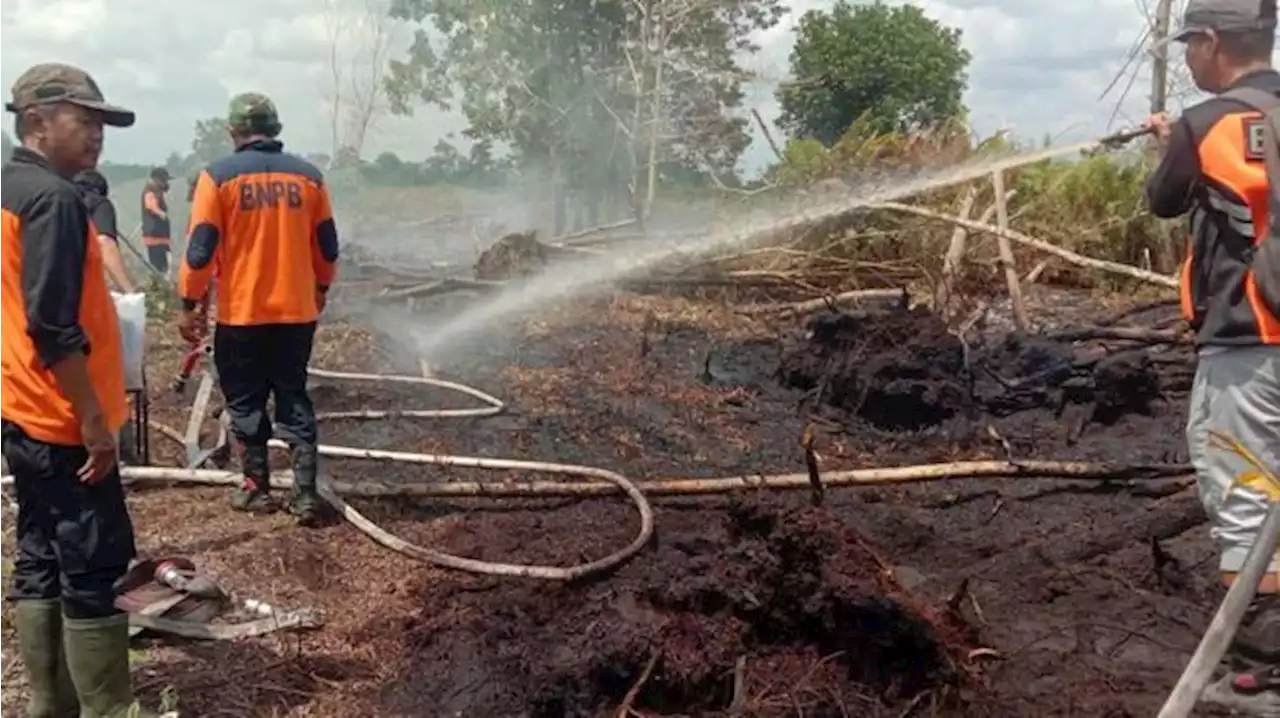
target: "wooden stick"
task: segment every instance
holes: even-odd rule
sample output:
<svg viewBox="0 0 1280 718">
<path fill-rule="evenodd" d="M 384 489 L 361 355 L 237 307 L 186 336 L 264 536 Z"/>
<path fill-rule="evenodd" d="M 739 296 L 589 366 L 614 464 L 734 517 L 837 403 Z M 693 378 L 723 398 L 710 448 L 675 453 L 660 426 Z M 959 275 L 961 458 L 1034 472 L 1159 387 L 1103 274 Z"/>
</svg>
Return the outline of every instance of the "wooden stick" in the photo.
<svg viewBox="0 0 1280 718">
<path fill-rule="evenodd" d="M 1022 282 L 1029 286 L 1036 283 L 1052 261 L 1052 258 L 1046 258 L 1041 260 L 1023 277 Z"/>
<path fill-rule="evenodd" d="M 988 233 L 997 236 L 1003 234 L 1010 240 L 1057 256 L 1075 265 L 1114 274 L 1118 274 L 1149 283 L 1175 289 L 1179 286 L 1176 278 L 1119 263 L 1088 257 L 1035 238 L 1014 230 L 1001 228 L 949 215 L 924 208 L 895 202 L 885 202 L 874 205 L 873 208 L 892 210 L 952 223 L 965 227 L 972 231 Z"/>
<path fill-rule="evenodd" d="M 801 436 L 800 443 L 803 452 L 811 487 L 811 504 L 815 507 L 820 507 L 824 500 L 824 492 L 817 454 L 814 448 L 815 436 L 812 424 L 806 424 Z"/>
<path fill-rule="evenodd" d="M 785 157 L 773 137 L 767 125 L 758 111 L 753 108 L 751 112 L 767 142 L 777 159 L 781 162 L 785 163 Z"/>
<path fill-rule="evenodd" d="M 837 294 L 794 303 L 752 306 L 743 307 L 740 311 L 746 314 L 763 314 L 774 313 L 797 314 L 820 310 L 827 307 L 849 302 L 856 303 L 868 300 L 886 300 L 899 299 L 907 295 L 905 289 L 864 289 L 850 291 Z"/>
<path fill-rule="evenodd" d="M 944 256 L 942 271 L 942 293 L 935 305 L 940 309 L 946 310 L 954 293 L 955 276 L 960 270 L 965 250 L 968 231 L 965 227 L 957 225 L 954 229 L 947 251 Z M 978 195 L 978 185 L 969 185 L 962 200 L 957 216 L 966 219 L 970 217 L 975 202 Z"/>
<path fill-rule="evenodd" d="M 998 245 L 1000 259 L 1007 283 L 1015 323 L 1020 332 L 1027 333 L 1031 332 L 1031 324 L 1022 293 L 1020 280 L 1008 233 L 1008 217 L 1007 204 L 1004 199 L 1003 170 L 997 170 L 992 173 L 992 183 L 994 191 L 997 220 L 997 225 L 1000 231 L 996 236 Z"/>
<path fill-rule="evenodd" d="M 860 469 L 830 472 L 822 478 L 825 489 L 979 478 L 1045 478 L 1100 481 L 1164 479 L 1182 476 L 1194 471 L 1190 464 L 1134 464 L 1030 460 L 1022 461 L 974 461 L 887 468 Z M 384 482 L 370 476 L 352 481 L 330 478 L 333 489 L 342 495 L 370 497 L 413 496 L 468 498 L 490 497 L 494 498 L 575 496 L 605 496 L 619 493 L 617 486 L 600 481 L 453 481 Z M 635 482 L 645 495 L 692 495 L 729 493 L 751 490 L 810 490 L 812 486 L 808 472 L 791 474 L 739 476 L 716 478 L 667 478 Z M 159 467 L 125 467 L 120 470 L 125 482 L 186 483 L 197 485 L 237 485 L 243 477 L 235 472 Z M 443 466 L 458 465 L 460 458 L 384 451 L 346 449 L 338 458 L 357 458 Z M 272 484 L 287 488 L 293 483 L 289 471 L 272 474 Z M 487 469 L 490 459 L 465 459 L 466 467 Z M 335 447 L 320 446 L 320 454 L 333 456 Z M 12 481 L 6 476 L 0 485 Z"/>
<path fill-rule="evenodd" d="M 607 224 L 586 228 L 552 238 L 551 246 L 560 247 L 574 247 L 575 241 L 596 234 L 633 225 L 638 222 L 634 217 Z"/>
<path fill-rule="evenodd" d="M 386 290 L 373 297 L 374 301 L 383 302 L 388 302 L 414 298 L 420 298 L 458 291 L 492 291 L 505 286 L 503 282 L 451 279 L 440 279 L 434 281 L 401 289 L 392 289 Z"/>
<path fill-rule="evenodd" d="M 616 718 L 630 718 L 633 706 L 644 686 L 649 679 L 661 655 L 661 650 L 655 650 L 636 680 L 625 696 L 616 714 Z"/>
</svg>

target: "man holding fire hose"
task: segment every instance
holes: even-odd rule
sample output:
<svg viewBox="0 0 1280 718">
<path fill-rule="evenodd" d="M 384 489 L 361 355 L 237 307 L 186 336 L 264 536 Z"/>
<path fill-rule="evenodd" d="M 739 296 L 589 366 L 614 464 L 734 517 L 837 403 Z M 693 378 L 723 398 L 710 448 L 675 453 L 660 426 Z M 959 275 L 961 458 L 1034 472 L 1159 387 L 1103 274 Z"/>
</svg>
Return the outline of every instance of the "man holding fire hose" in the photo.
<svg viewBox="0 0 1280 718">
<path fill-rule="evenodd" d="M 95 81 L 79 68 L 53 63 L 33 66 L 16 80 L 7 109 L 16 114 L 17 148 L 4 168 L 0 220 L 0 313 L 3 317 L 2 374 L 3 455 L 13 476 L 18 499 L 17 550 L 10 592 L 20 651 L 29 681 L 28 717 L 45 718 L 72 716 L 149 716 L 133 698 L 129 669 L 128 616 L 115 606 L 115 582 L 124 575 L 135 554 L 134 535 L 118 470 L 115 435 L 128 416 L 120 328 L 104 272 L 101 246 L 92 235 L 92 224 L 71 177 L 96 165 L 102 146 L 103 126 L 130 127 L 135 113 L 106 103 Z"/>
<path fill-rule="evenodd" d="M 1216 96 L 1187 110 L 1176 121 L 1161 113 L 1146 120 L 1161 145 L 1162 161 L 1148 180 L 1147 193 L 1152 213 L 1169 219 L 1189 212 L 1190 238 L 1181 274 L 1182 310 L 1196 332 L 1199 360 L 1191 397 L 1187 434 L 1203 500 L 1214 524 L 1212 534 L 1222 550 L 1219 566 L 1223 583 L 1230 586 L 1241 569 L 1274 497 L 1241 484 L 1250 469 L 1235 457 L 1210 447 L 1210 430 L 1225 432 L 1257 454 L 1265 466 L 1280 466 L 1280 312 L 1261 282 L 1266 268 L 1256 262 L 1277 248 L 1261 244 L 1280 241 L 1267 224 L 1268 202 L 1272 191 L 1265 163 L 1263 113 L 1280 110 L 1280 75 L 1271 66 L 1276 24 L 1276 0 L 1189 0 L 1181 30 L 1172 39 L 1185 44 L 1186 62 L 1198 87 Z M 1202 699 L 1259 716 L 1280 716 L 1280 560 L 1272 562 L 1223 662 L 1220 680 L 1206 690 Z"/>
<path fill-rule="evenodd" d="M 307 161 L 282 151 L 281 127 L 274 104 L 262 94 L 245 93 L 231 100 L 228 126 L 236 153 L 211 164 L 199 174 L 193 198 L 188 243 L 180 268 L 179 291 L 183 301 L 182 335 L 189 341 L 199 341 L 205 321 L 199 305 L 212 284 L 216 284 L 216 327 L 213 340 L 214 358 L 245 480 L 232 499 L 234 509 L 256 512 L 275 510 L 269 491 L 268 444 L 273 430 L 267 414 L 268 394 L 275 398 L 275 428 L 291 447 L 294 488 L 288 507 L 304 524 L 318 520 L 321 507 L 316 487 L 318 438 L 315 413 L 305 384 L 319 314 L 336 271 L 338 240 L 329 197 L 321 172 Z"/>
</svg>

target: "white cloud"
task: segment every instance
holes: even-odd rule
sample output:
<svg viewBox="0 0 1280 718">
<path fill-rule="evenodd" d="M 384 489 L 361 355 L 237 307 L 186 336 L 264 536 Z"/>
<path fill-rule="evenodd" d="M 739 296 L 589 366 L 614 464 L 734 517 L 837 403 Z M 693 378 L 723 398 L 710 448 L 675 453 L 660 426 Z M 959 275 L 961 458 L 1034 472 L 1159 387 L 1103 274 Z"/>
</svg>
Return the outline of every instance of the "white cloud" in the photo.
<svg viewBox="0 0 1280 718">
<path fill-rule="evenodd" d="M 30 63 L 54 60 L 76 63 L 91 71 L 111 100 L 135 108 L 140 119 L 133 129 L 110 132 L 106 152 L 108 160 L 159 162 L 172 150 L 188 148 L 194 121 L 223 113 L 232 93 L 252 89 L 270 94 L 280 108 L 289 147 L 302 151 L 324 151 L 331 146 L 328 113 L 332 92 L 322 0 L 163 0 L 4 0 L 0 40 L 0 77 L 6 90 Z M 965 44 L 974 56 L 967 98 L 977 130 L 987 132 L 1006 125 L 1025 138 L 1047 135 L 1084 136 L 1109 129 L 1117 95 L 1098 98 L 1121 66 L 1145 22 L 1133 0 L 1002 0 L 925 0 L 921 3 L 933 17 L 963 30 Z M 766 81 L 748 88 L 747 101 L 769 121 L 778 113 L 772 90 L 786 76 L 795 23 L 805 10 L 829 7 L 832 0 L 794 0 L 780 25 L 757 38 L 763 50 L 747 61 Z M 462 118 L 423 107 L 414 118 L 387 118 L 371 136 L 366 155 L 390 149 L 410 160 L 427 156 L 438 139 L 466 127 Z M 1139 77 L 1114 123 L 1123 124 L 1140 118 L 1146 105 L 1147 79 Z M 769 148 L 758 140 L 749 151 L 746 164 L 756 166 L 769 159 Z M 364 7 L 364 0 L 339 0 L 354 14 Z M 409 32 L 404 32 L 399 44 L 407 45 Z"/>
</svg>

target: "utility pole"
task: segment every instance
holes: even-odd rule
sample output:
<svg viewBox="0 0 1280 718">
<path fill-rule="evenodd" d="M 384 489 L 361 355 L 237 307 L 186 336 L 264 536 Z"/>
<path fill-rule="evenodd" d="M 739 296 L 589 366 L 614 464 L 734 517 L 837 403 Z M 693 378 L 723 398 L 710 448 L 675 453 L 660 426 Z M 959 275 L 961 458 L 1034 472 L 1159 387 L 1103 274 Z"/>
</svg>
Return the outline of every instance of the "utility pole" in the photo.
<svg viewBox="0 0 1280 718">
<path fill-rule="evenodd" d="M 1172 11 L 1173 0 L 1158 0 L 1152 30 L 1153 41 L 1157 43 L 1153 50 L 1151 103 L 1150 114 L 1156 114 L 1167 110 L 1168 72 L 1168 43 L 1166 39 L 1170 31 L 1170 18 Z"/>
</svg>

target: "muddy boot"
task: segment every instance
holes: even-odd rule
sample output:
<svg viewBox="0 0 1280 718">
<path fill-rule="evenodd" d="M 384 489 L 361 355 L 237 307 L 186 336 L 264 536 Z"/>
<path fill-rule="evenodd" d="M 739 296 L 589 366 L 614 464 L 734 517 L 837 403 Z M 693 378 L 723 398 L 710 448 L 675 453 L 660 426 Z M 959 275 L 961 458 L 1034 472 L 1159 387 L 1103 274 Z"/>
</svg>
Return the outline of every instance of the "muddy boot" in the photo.
<svg viewBox="0 0 1280 718">
<path fill-rule="evenodd" d="M 237 449 L 244 478 L 242 485 L 236 489 L 231 498 L 231 505 L 236 510 L 253 513 L 269 513 L 278 509 L 270 495 L 268 453 L 266 446 L 249 446 L 237 441 Z"/>
<path fill-rule="evenodd" d="M 63 643 L 70 674 L 81 705 L 81 718 L 156 718 L 156 714 L 142 708 L 133 696 L 130 678 L 129 656 L 128 615 L 123 613 L 103 618 L 85 619 L 63 618 Z"/>
<path fill-rule="evenodd" d="M 1202 695 L 1202 702 L 1232 709 L 1242 715 L 1259 718 L 1280 718 L 1280 668 L 1273 666 L 1238 672 L 1229 672 L 1207 687 Z"/>
<path fill-rule="evenodd" d="M 1252 602 L 1220 667 L 1220 676 L 1216 682 L 1207 687 L 1202 696 L 1204 702 L 1230 708 L 1245 715 L 1266 718 L 1280 718 L 1280 595 L 1258 595 Z"/>
<path fill-rule="evenodd" d="M 324 522 L 324 504 L 317 492 L 318 454 L 315 446 L 306 447 L 296 446 L 292 451 L 293 486 L 288 507 L 290 513 L 297 517 L 299 525 L 314 526 Z"/>
<path fill-rule="evenodd" d="M 13 611 L 19 643 L 19 650 L 28 675 L 30 694 L 26 716 L 33 718 L 76 718 L 79 714 L 79 705 L 62 648 L 62 607 L 59 599 L 17 600 Z"/>
</svg>

